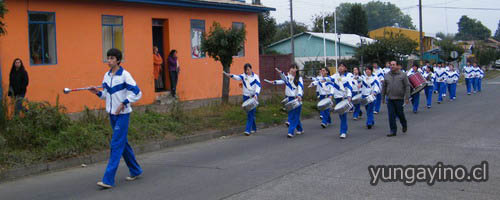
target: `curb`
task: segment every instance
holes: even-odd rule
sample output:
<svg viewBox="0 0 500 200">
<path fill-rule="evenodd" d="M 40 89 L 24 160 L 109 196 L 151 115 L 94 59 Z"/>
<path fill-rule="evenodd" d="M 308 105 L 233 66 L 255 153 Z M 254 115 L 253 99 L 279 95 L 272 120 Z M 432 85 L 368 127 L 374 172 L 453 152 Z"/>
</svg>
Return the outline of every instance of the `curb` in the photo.
<svg viewBox="0 0 500 200">
<path fill-rule="evenodd" d="M 81 166 L 83 164 L 88 165 L 108 160 L 109 156 L 109 150 L 99 152 L 88 155 L 85 155 L 51 162 L 32 165 L 8 170 L 4 172 L 0 173 L 0 183 L 13 180 L 24 177 L 63 170 L 64 169 Z M 207 141 L 225 136 L 235 135 L 244 131 L 244 127 L 236 127 L 223 130 L 217 130 L 204 133 L 187 136 L 177 139 L 154 142 L 138 145 L 132 145 L 136 155 L 153 152 L 169 148 L 190 144 Z M 256 125 L 262 129 L 279 126 L 279 124 L 268 124 L 260 123 Z M 302 119 L 308 119 L 311 117 L 305 117 Z"/>
</svg>

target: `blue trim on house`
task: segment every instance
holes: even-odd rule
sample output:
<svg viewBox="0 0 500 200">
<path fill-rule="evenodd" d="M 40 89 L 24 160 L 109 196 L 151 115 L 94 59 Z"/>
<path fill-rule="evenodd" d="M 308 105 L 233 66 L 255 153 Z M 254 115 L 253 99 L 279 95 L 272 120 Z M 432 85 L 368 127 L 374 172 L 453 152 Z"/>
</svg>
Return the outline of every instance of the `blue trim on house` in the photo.
<svg viewBox="0 0 500 200">
<path fill-rule="evenodd" d="M 257 6 L 248 4 L 248 5 L 239 4 L 235 4 L 216 2 L 197 1 L 193 0 L 179 0 L 175 1 L 171 0 L 114 0 L 114 1 L 134 3 L 154 4 L 158 5 L 175 6 L 181 7 L 198 8 L 212 9 L 225 10 L 261 13 L 259 12 L 275 11 L 276 9 L 274 8 Z"/>
<path fill-rule="evenodd" d="M 42 66 L 57 65 L 58 63 L 57 40 L 57 35 L 56 18 L 56 14 L 55 12 L 37 11 L 28 11 L 28 42 L 30 42 L 29 29 L 29 25 L 32 24 L 44 24 L 48 25 L 49 24 L 53 24 L 54 26 L 54 40 L 55 46 L 54 44 L 55 52 L 55 63 L 45 63 L 45 59 L 44 54 L 45 56 L 44 39 L 43 41 L 44 35 L 43 26 L 41 26 L 42 31 L 41 29 L 42 38 L 41 43 L 42 41 L 42 54 L 41 58 L 42 60 L 42 64 L 37 64 L 31 63 L 31 47 L 29 43 L 28 46 L 30 58 L 29 59 L 30 66 Z M 52 22 L 40 21 L 31 21 L 29 15 L 32 14 L 53 14 L 54 18 Z"/>
</svg>

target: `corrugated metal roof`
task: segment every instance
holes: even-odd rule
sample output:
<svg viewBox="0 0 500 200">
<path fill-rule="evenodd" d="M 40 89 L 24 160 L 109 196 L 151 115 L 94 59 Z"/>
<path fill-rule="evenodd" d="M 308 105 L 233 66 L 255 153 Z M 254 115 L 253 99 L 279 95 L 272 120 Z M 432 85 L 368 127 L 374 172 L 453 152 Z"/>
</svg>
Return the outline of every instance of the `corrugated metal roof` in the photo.
<svg viewBox="0 0 500 200">
<path fill-rule="evenodd" d="M 355 48 L 359 47 L 361 42 L 361 38 L 365 39 L 365 41 L 367 44 L 375 42 L 375 40 L 370 38 L 361 36 L 354 34 L 345 34 L 339 33 L 340 37 L 340 43 L 348 46 L 355 47 Z M 311 32 L 304 32 L 293 36 L 295 37 L 294 38 L 298 37 L 304 34 L 308 34 L 322 39 L 323 37 L 327 40 L 334 42 L 337 41 L 338 43 L 338 39 L 337 34 L 333 33 L 329 33 Z M 286 41 L 290 39 L 291 38 L 286 38 L 282 40 L 281 40 L 270 45 L 268 47 L 274 46 L 275 45 Z"/>
<path fill-rule="evenodd" d="M 256 5 L 244 3 L 239 1 L 227 0 L 113 0 L 115 1 L 135 3 L 139 3 L 161 5 L 197 8 L 215 9 L 224 10 L 240 11 L 245 12 L 259 12 L 274 11 L 275 8 L 268 7 L 261 5 Z"/>
</svg>

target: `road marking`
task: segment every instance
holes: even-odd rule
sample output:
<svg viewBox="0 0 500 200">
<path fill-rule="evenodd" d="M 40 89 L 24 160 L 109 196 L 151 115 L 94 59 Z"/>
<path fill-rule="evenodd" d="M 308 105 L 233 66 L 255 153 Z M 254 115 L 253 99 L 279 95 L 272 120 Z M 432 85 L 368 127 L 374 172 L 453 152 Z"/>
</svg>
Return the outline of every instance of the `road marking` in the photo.
<svg viewBox="0 0 500 200">
<path fill-rule="evenodd" d="M 486 84 L 493 85 L 500 85 L 500 82 L 489 82 Z"/>
</svg>

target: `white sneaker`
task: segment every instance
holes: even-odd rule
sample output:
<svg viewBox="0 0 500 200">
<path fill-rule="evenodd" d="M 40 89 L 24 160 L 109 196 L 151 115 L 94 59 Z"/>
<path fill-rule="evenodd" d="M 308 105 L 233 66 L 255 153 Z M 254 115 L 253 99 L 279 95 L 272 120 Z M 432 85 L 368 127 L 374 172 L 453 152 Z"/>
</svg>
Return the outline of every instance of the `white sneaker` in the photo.
<svg viewBox="0 0 500 200">
<path fill-rule="evenodd" d="M 374 111 L 374 114 L 378 114 L 378 112 L 376 111 Z"/>
<path fill-rule="evenodd" d="M 252 134 L 256 132 L 257 131 L 251 131 L 250 133 Z"/>
<path fill-rule="evenodd" d="M 248 132 L 244 132 L 245 135 L 248 136 L 251 134 Z"/>
<path fill-rule="evenodd" d="M 327 125 L 323 123 L 320 124 L 322 128 L 326 128 Z"/>
<path fill-rule="evenodd" d="M 303 131 L 297 131 L 296 135 L 297 133 L 297 135 L 301 135 L 305 132 Z"/>
<path fill-rule="evenodd" d="M 127 181 L 134 181 L 139 177 L 137 176 L 128 176 L 124 179 Z"/>
<path fill-rule="evenodd" d="M 354 117 L 353 120 L 358 120 L 358 118 L 356 117 Z"/>
<path fill-rule="evenodd" d="M 346 134 L 344 133 L 343 132 L 340 136 L 340 139 L 345 139 L 346 138 Z"/>
<path fill-rule="evenodd" d="M 285 124 L 288 128 L 290 125 L 290 124 L 287 120 L 287 122 L 285 122 Z"/>
<path fill-rule="evenodd" d="M 294 136 L 294 135 L 290 133 L 288 134 L 287 135 L 288 138 L 293 138 Z"/>
<path fill-rule="evenodd" d="M 97 185 L 103 188 L 107 189 L 112 188 L 112 186 L 104 183 L 102 182 L 97 182 Z"/>
</svg>

